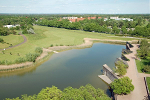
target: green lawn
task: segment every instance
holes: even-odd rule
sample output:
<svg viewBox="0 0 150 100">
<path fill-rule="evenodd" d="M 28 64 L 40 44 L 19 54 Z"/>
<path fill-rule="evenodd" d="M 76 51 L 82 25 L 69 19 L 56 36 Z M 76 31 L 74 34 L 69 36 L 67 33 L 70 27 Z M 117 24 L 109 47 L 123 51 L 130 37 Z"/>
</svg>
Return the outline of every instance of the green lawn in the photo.
<svg viewBox="0 0 150 100">
<path fill-rule="evenodd" d="M 142 68 L 146 65 L 148 65 L 149 61 L 144 59 L 141 59 L 141 61 L 137 60 L 136 61 L 137 69 L 139 73 L 142 73 Z M 149 72 L 146 73 L 150 74 Z"/>
<path fill-rule="evenodd" d="M 136 64 L 138 72 L 141 73 L 142 73 L 142 67 L 145 65 L 141 62 L 143 61 L 136 60 Z"/>
<path fill-rule="evenodd" d="M 146 77 L 146 79 L 149 91 L 150 91 L 150 77 Z"/>
<path fill-rule="evenodd" d="M 6 36 L 0 36 L 0 39 L 1 37 L 4 41 L 5 42 L 7 43 L 0 43 L 0 49 L 6 48 L 10 46 L 10 44 L 15 45 L 20 43 L 24 41 L 23 37 L 19 35 L 10 35 Z"/>
<path fill-rule="evenodd" d="M 88 32 L 77 30 L 69 30 L 61 28 L 57 28 L 42 26 L 34 26 L 34 29 L 36 34 L 26 34 L 25 36 L 27 37 L 28 41 L 24 44 L 20 46 L 10 49 L 5 51 L 5 54 L 0 53 L 0 61 L 3 60 L 13 61 L 18 58 L 21 57 L 25 56 L 25 54 L 34 52 L 35 48 L 38 47 L 43 47 L 45 48 L 50 47 L 51 44 L 56 45 L 78 45 L 83 43 L 83 38 L 91 38 L 104 39 L 121 40 L 130 41 L 128 40 L 133 40 L 133 38 L 117 37 L 116 36 L 112 34 L 108 34 L 92 32 Z M 11 37 L 14 35 L 9 35 L 11 36 L 6 36 L 7 39 L 3 39 L 8 42 L 10 40 L 15 42 L 12 43 L 18 42 L 18 41 L 15 37 Z M 13 54 L 11 55 L 10 56 L 10 51 Z M 17 54 L 18 52 L 20 55 L 19 57 Z M 19 40 L 21 41 L 20 38 Z"/>
</svg>

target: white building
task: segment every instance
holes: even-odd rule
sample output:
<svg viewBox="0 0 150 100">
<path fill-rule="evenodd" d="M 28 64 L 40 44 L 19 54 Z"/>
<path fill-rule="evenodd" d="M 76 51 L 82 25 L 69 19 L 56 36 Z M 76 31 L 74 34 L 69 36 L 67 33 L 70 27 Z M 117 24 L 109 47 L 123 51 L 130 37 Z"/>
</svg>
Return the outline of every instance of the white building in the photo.
<svg viewBox="0 0 150 100">
<path fill-rule="evenodd" d="M 110 19 L 114 19 L 117 20 L 119 18 L 117 17 L 110 17 Z"/>
<path fill-rule="evenodd" d="M 128 18 L 124 18 L 114 17 L 110 17 L 110 19 L 119 20 L 124 20 L 133 21 L 133 19 Z"/>
<path fill-rule="evenodd" d="M 19 25 L 5 25 L 2 27 L 13 28 L 11 27 L 21 26 Z"/>
<path fill-rule="evenodd" d="M 79 17 L 63 17 L 63 19 L 77 19 Z"/>
</svg>

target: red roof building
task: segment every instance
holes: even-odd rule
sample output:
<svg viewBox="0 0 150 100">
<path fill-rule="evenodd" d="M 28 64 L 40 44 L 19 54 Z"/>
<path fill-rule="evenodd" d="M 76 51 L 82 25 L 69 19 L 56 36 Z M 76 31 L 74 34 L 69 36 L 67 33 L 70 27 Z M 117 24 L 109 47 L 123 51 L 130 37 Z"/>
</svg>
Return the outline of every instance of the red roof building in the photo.
<svg viewBox="0 0 150 100">
<path fill-rule="evenodd" d="M 71 22 L 76 22 L 77 21 L 78 22 L 83 20 L 87 18 L 84 18 L 80 17 L 82 18 L 72 17 L 65 17 L 62 19 L 67 19 Z M 88 17 L 88 20 L 92 19 L 96 19 L 96 17 Z M 101 17 L 98 17 L 99 20 Z"/>
</svg>

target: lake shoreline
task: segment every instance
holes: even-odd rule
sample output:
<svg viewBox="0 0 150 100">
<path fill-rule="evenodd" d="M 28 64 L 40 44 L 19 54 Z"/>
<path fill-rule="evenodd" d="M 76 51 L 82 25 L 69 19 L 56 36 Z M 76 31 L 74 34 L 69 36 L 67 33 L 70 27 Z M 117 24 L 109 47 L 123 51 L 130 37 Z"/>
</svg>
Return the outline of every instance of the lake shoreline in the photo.
<svg viewBox="0 0 150 100">
<path fill-rule="evenodd" d="M 90 47 L 94 44 L 92 43 L 99 42 L 105 43 L 118 44 L 124 44 L 128 41 L 119 40 L 114 40 L 102 39 L 104 40 L 99 39 L 85 38 L 84 39 L 84 43 L 79 45 L 73 46 L 58 46 L 50 47 L 46 49 L 47 48 L 43 48 L 43 53 L 38 57 L 37 58 L 35 62 L 36 63 L 31 62 L 27 62 L 18 64 L 6 65 L 0 65 L 0 72 L 8 72 L 18 70 L 29 67 L 32 67 L 37 65 L 42 62 L 45 62 L 46 61 L 45 58 L 47 59 L 47 57 L 49 54 L 50 53 L 57 53 L 68 50 L 73 49 L 81 49 Z M 132 43 L 136 43 L 139 41 L 135 40 L 131 40 L 133 41 L 129 41 L 128 42 Z"/>
</svg>

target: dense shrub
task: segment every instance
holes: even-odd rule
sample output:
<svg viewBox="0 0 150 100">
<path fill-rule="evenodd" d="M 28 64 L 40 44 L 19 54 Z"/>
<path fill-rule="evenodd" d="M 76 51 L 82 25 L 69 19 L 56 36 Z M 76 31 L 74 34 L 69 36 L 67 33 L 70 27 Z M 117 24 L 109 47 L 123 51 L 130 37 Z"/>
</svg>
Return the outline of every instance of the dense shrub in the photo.
<svg viewBox="0 0 150 100">
<path fill-rule="evenodd" d="M 15 29 L 18 30 L 21 28 L 18 26 L 17 25 Z"/>
<path fill-rule="evenodd" d="M 4 41 L 1 37 L 0 39 L 0 43 L 3 43 Z"/>
<path fill-rule="evenodd" d="M 39 53 L 28 53 L 30 54 L 26 54 L 26 61 L 33 62 L 35 62 L 36 59 L 39 55 Z"/>
<path fill-rule="evenodd" d="M 1 61 L 0 60 L 0 65 L 5 65 L 5 60 Z"/>
<path fill-rule="evenodd" d="M 116 67 L 117 67 L 115 71 L 119 74 L 119 76 L 125 75 L 127 71 L 126 72 L 126 68 L 127 68 L 129 67 L 122 62 L 123 61 L 119 61 L 116 63 Z"/>
<path fill-rule="evenodd" d="M 28 33 L 27 29 L 23 29 L 22 34 L 28 34 Z"/>
<path fill-rule="evenodd" d="M 141 40 L 140 46 L 140 50 L 137 51 L 139 56 L 143 59 L 147 59 L 145 58 L 150 57 L 150 47 L 149 49 L 150 45 L 147 40 L 143 39 L 144 40 Z"/>
<path fill-rule="evenodd" d="M 17 63 L 22 63 L 26 61 L 24 58 L 19 57 L 19 58 L 15 60 L 15 63 L 19 64 Z"/>
<path fill-rule="evenodd" d="M 53 44 L 51 44 L 50 47 L 53 47 Z"/>
<path fill-rule="evenodd" d="M 1 61 L 0 60 L 0 65 L 8 65 L 13 64 L 13 62 L 5 60 Z"/>
<path fill-rule="evenodd" d="M 39 54 L 43 53 L 43 49 L 41 47 L 37 47 L 35 50 L 35 53 L 39 53 Z"/>
<path fill-rule="evenodd" d="M 131 84 L 132 80 L 131 81 L 129 77 L 124 77 L 122 78 L 113 80 L 115 81 L 111 83 L 110 86 L 113 90 L 114 93 L 119 94 L 128 94 L 135 89 L 134 88 L 134 87 L 132 83 Z"/>
<path fill-rule="evenodd" d="M 30 34 L 35 34 L 34 30 L 31 28 L 30 29 L 26 31 Z"/>
<path fill-rule="evenodd" d="M 150 66 L 149 65 L 145 65 L 143 68 L 143 71 L 146 72 L 150 72 Z"/>
</svg>

